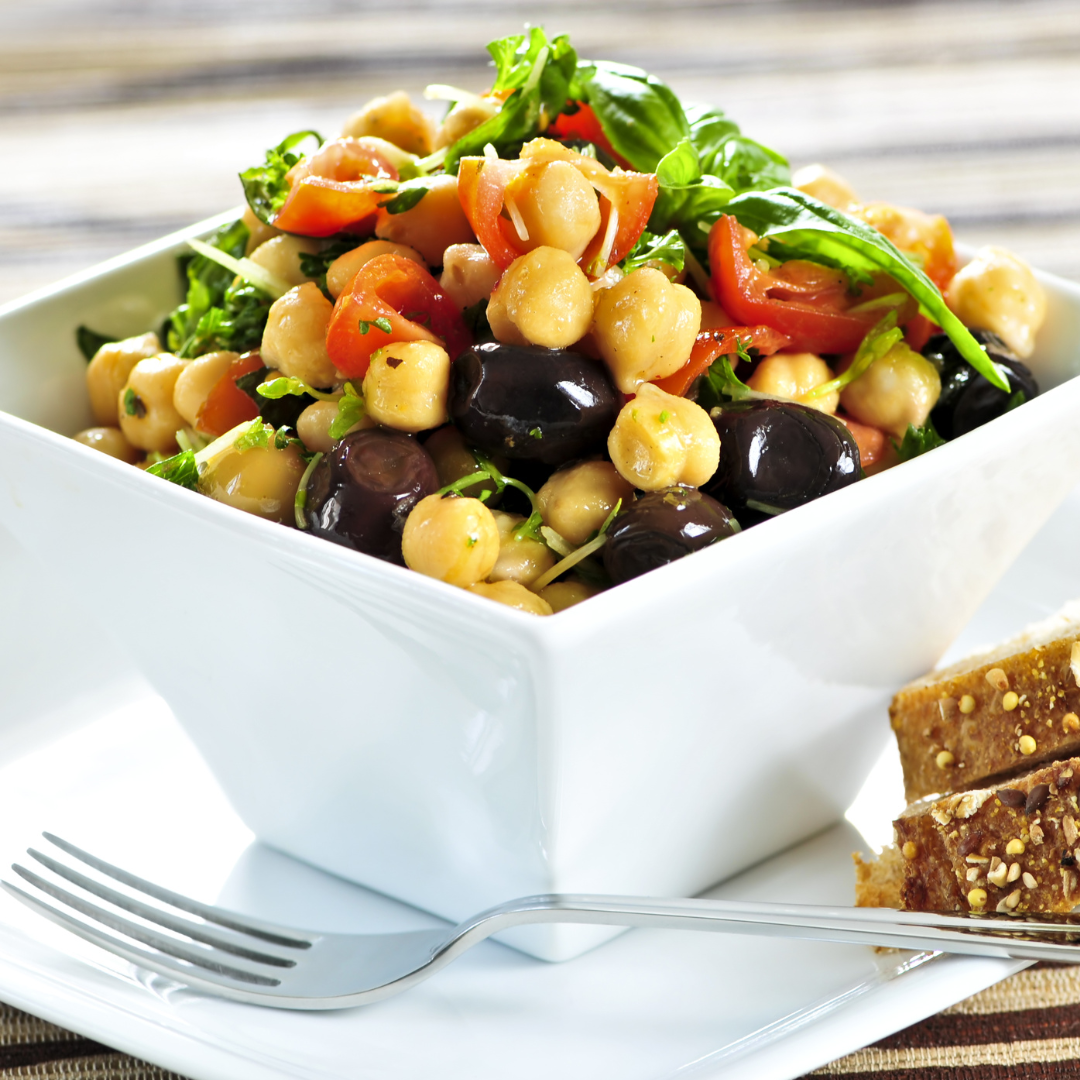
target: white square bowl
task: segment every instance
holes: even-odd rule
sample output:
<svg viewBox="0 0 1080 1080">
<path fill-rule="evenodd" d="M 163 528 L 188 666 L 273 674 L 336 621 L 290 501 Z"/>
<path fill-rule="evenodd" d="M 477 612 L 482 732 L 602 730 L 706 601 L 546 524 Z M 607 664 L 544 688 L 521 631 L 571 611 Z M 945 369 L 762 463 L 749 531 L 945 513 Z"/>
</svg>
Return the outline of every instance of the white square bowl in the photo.
<svg viewBox="0 0 1080 1080">
<path fill-rule="evenodd" d="M 317 538 L 256 519 L 126 466 L 64 437 L 90 423 L 74 329 L 80 322 L 116 333 L 143 332 L 179 301 L 174 257 L 189 236 L 202 235 L 228 216 L 193 227 L 0 310 L 0 521 L 95 613 L 103 628 L 121 641 L 185 726 L 243 819 L 263 841 L 304 860 L 454 920 L 517 895 L 554 891 L 689 895 L 813 833 L 842 815 L 888 736 L 885 706 L 896 687 L 932 665 L 1080 474 L 1080 289 L 1044 275 L 1051 308 L 1032 367 L 1046 393 L 994 422 L 907 464 L 793 511 L 550 618 L 531 617 Z M 602 939 L 604 929 L 545 926 L 515 932 L 510 943 L 546 959 L 567 959 Z"/>
</svg>

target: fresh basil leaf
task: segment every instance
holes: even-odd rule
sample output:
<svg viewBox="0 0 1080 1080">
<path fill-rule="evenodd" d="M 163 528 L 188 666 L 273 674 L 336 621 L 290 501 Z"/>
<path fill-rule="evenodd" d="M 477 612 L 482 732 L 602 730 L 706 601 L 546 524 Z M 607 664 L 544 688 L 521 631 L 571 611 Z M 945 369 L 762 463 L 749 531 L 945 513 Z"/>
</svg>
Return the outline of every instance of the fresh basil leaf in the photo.
<svg viewBox="0 0 1080 1080">
<path fill-rule="evenodd" d="M 680 101 L 665 83 L 639 68 L 606 62 L 582 64 L 578 74 L 578 82 L 585 99 L 594 111 L 613 148 L 638 171 L 654 172 L 659 162 L 690 134 L 690 127 Z"/>
<path fill-rule="evenodd" d="M 285 178 L 290 169 L 300 161 L 302 156 L 292 152 L 295 147 L 309 138 L 314 138 L 321 147 L 323 138 L 315 131 L 307 130 L 291 134 L 275 147 L 267 151 L 265 163 L 248 169 L 240 173 L 240 179 L 248 205 L 258 218 L 266 224 L 270 225 L 288 197 L 290 187 Z"/>
<path fill-rule="evenodd" d="M 666 263 L 680 272 L 684 269 L 686 258 L 686 245 L 678 231 L 673 230 L 658 236 L 645 229 L 633 248 L 620 265 L 626 274 L 642 266 L 658 261 Z"/>
<path fill-rule="evenodd" d="M 931 420 L 927 419 L 926 423 L 918 429 L 909 423 L 900 445 L 890 438 L 890 441 L 896 450 L 899 459 L 902 463 L 937 447 L 945 444 L 945 440 L 938 434 Z"/>
<path fill-rule="evenodd" d="M 700 233 L 703 248 L 708 227 L 723 214 L 734 195 L 732 188 L 718 177 L 705 173 L 694 183 L 681 187 L 661 185 L 648 224 L 649 230 L 657 234 L 675 228 L 684 230 L 689 236 Z"/>
<path fill-rule="evenodd" d="M 665 187 L 686 187 L 701 181 L 702 174 L 698 154 L 688 137 L 682 140 L 658 162 L 655 170 L 659 184 Z"/>
<path fill-rule="evenodd" d="M 91 361 L 102 346 L 121 340 L 120 339 L 99 333 L 81 324 L 76 331 L 76 343 L 87 361 Z"/>
<path fill-rule="evenodd" d="M 770 238 L 770 254 L 777 254 L 774 244 L 788 245 L 828 265 L 838 266 L 853 274 L 883 272 L 889 275 L 918 302 L 921 313 L 940 326 L 953 342 L 962 356 L 993 385 L 1008 392 L 1009 384 L 974 338 L 947 306 L 940 292 L 930 279 L 878 231 L 795 189 L 778 188 L 772 191 L 743 193 L 728 203 L 726 211 L 761 238 Z"/>
<path fill-rule="evenodd" d="M 739 125 L 728 117 L 722 110 L 710 107 L 687 105 L 685 111 L 690 130 L 690 139 L 698 153 L 704 171 L 713 172 L 712 163 L 727 140 L 741 134 Z"/>
<path fill-rule="evenodd" d="M 460 157 L 481 155 L 490 142 L 503 157 L 515 156 L 522 143 L 541 134 L 546 127 L 566 106 L 571 82 L 577 70 L 577 55 L 564 34 L 549 41 L 541 28 L 533 27 L 528 36 L 518 35 L 490 43 L 488 47 L 499 71 L 493 90 L 514 90 L 504 102 L 499 113 L 459 139 L 448 149 L 444 162 L 445 172 L 456 174 Z"/>
<path fill-rule="evenodd" d="M 688 106 L 686 111 L 690 126 L 690 139 L 698 154 L 702 172 L 717 176 L 739 193 L 751 190 L 765 190 L 790 184 L 790 172 L 786 159 L 780 154 L 741 134 L 739 126 L 720 110 L 698 106 Z"/>
<path fill-rule="evenodd" d="M 191 490 L 197 490 L 199 474 L 194 451 L 189 449 L 151 465 L 145 471 L 150 474 Z"/>
</svg>

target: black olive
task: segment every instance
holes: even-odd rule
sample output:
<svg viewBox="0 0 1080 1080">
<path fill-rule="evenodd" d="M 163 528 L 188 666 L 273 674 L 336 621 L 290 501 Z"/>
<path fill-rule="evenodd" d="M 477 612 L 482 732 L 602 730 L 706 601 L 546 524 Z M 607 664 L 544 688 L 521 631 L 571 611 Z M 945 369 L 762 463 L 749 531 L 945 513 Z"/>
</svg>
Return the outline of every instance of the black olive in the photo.
<svg viewBox="0 0 1080 1080">
<path fill-rule="evenodd" d="M 838 419 L 803 405 L 773 400 L 754 400 L 729 404 L 713 410 L 712 417 L 720 437 L 720 459 L 718 469 L 703 489 L 741 515 L 745 508 L 766 513 L 786 511 L 855 482 L 862 476 L 858 447 L 849 430 Z"/>
<path fill-rule="evenodd" d="M 621 583 L 735 534 L 740 528 L 726 507 L 707 495 L 692 489 L 675 487 L 642 495 L 616 518 L 609 529 L 604 547 L 604 567 L 615 584 Z"/>
<path fill-rule="evenodd" d="M 317 465 L 308 484 L 305 514 L 308 527 L 313 534 L 385 560 L 403 565 L 401 536 L 407 516 L 419 500 L 437 491 L 440 486 L 433 459 L 415 439 L 402 433 L 370 429 L 351 433 L 338 442 Z"/>
<path fill-rule="evenodd" d="M 1010 386 L 1008 393 L 995 387 L 963 358 L 946 334 L 933 335 L 923 349 L 923 354 L 937 366 L 941 375 L 942 392 L 931 416 L 934 427 L 943 438 L 952 439 L 982 425 L 1039 394 L 1038 385 L 1030 369 L 1013 354 L 998 336 L 988 331 L 973 328 L 971 332 L 990 358 L 1003 369 Z"/>
<path fill-rule="evenodd" d="M 570 351 L 492 342 L 473 346 L 457 357 L 453 363 L 448 406 L 450 417 L 471 444 L 488 453 L 499 452 L 512 459 L 537 461 L 555 467 L 602 447 L 623 402 L 602 363 Z"/>
</svg>

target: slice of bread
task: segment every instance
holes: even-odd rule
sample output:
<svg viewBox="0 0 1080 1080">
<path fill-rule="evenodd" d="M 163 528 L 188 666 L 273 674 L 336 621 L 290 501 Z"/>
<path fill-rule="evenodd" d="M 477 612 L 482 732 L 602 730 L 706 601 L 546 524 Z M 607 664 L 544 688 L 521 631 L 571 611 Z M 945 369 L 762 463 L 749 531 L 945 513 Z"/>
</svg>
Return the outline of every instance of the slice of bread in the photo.
<svg viewBox="0 0 1080 1080">
<path fill-rule="evenodd" d="M 948 912 L 1069 912 L 1080 900 L 1080 810 L 1080 756 L 1018 776 L 1002 784 L 913 803 L 894 824 L 897 842 L 875 862 L 865 863 L 857 857 L 857 903 L 861 906 L 894 906 L 909 910 Z"/>
<path fill-rule="evenodd" d="M 920 678 L 898 692 L 890 707 L 891 723 L 899 745 L 907 797 L 910 802 L 935 794 L 968 790 L 1080 752 L 1080 601 L 1074 601 L 1054 616 L 997 647 Z"/>
</svg>

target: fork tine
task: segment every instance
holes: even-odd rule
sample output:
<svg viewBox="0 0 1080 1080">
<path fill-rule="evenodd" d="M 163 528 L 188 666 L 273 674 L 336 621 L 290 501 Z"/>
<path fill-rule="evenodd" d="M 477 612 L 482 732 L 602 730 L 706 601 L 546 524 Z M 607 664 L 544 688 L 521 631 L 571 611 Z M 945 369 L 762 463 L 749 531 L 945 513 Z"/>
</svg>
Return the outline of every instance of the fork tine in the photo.
<svg viewBox="0 0 1080 1080">
<path fill-rule="evenodd" d="M 279 980 L 268 978 L 225 966 L 220 970 L 200 965 L 198 970 L 160 953 L 150 952 L 106 933 L 47 903 L 7 881 L 0 880 L 0 887 L 33 911 L 89 942 L 134 964 L 170 977 L 177 977 L 182 982 L 189 985 L 207 984 L 226 992 L 238 990 L 234 982 L 239 981 L 249 987 L 265 987 L 268 991 L 279 985 Z M 259 993 L 252 988 L 247 994 Z"/>
<path fill-rule="evenodd" d="M 118 881 L 165 903 L 223 927 L 287 948 L 309 949 L 312 942 L 299 936 L 297 931 L 242 917 L 234 913 L 201 903 L 146 880 L 111 864 L 48 832 L 42 832 L 43 837 L 56 847 L 89 866 Z"/>
<path fill-rule="evenodd" d="M 245 959 L 280 967 L 295 967 L 296 960 L 281 957 L 235 943 L 223 934 L 208 931 L 190 920 L 174 916 L 158 908 L 150 906 L 119 892 L 76 871 L 30 847 L 28 854 L 54 873 L 93 895 L 146 920 L 185 936 L 190 939 Z"/>
<path fill-rule="evenodd" d="M 280 985 L 280 979 L 269 977 L 237 967 L 216 958 L 215 950 L 194 948 L 149 930 L 71 894 L 20 865 L 14 864 L 11 868 L 32 885 L 61 903 L 111 929 L 162 954 L 182 960 L 199 968 L 245 982 L 268 986 Z M 64 925 L 72 923 L 87 929 L 86 925 L 66 915 Z M 37 901 L 38 908 L 50 908 L 56 916 L 66 914 Z M 4 882 L 5 886 L 20 893 L 24 892 Z M 108 935 L 100 935 L 110 942 L 116 942 Z"/>
</svg>

